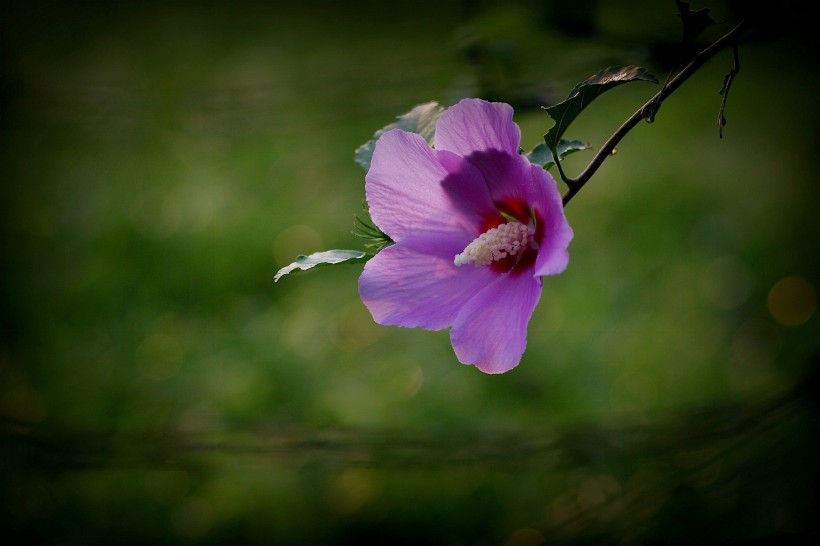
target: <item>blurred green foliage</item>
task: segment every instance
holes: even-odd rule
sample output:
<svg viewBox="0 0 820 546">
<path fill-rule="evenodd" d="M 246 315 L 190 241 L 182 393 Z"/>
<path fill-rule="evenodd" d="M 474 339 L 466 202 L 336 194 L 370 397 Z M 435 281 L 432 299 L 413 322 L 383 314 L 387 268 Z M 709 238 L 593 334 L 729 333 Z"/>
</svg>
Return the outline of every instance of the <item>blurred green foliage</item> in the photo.
<svg viewBox="0 0 820 546">
<path fill-rule="evenodd" d="M 350 231 L 364 197 L 363 174 L 352 153 L 381 127 L 420 102 L 478 96 L 511 102 L 530 150 L 552 123 L 538 107 L 563 98 L 573 85 L 609 65 L 638 64 L 663 78 L 681 31 L 673 3 L 598 0 L 559 10 L 550 2 L 260 3 L 29 3 L 2 8 L 0 302 L 0 519 L 3 538 L 43 543 L 485 544 L 730 542 L 805 536 L 816 530 L 817 384 L 813 378 L 818 338 L 816 51 L 801 20 L 773 18 L 740 46 L 742 69 L 729 96 L 723 140 L 716 127 L 722 78 L 731 66 L 729 52 L 714 59 L 663 105 L 654 124 L 638 126 L 566 210 L 575 232 L 567 273 L 545 280 L 542 300 L 530 324 L 528 349 L 517 370 L 491 377 L 456 362 L 446 333 L 377 327 L 357 297 L 358 265 L 315 270 L 272 283 L 275 272 L 301 254 L 362 244 Z M 583 113 L 565 135 L 597 145 L 657 89 L 641 85 L 611 91 Z M 715 20 L 732 22 L 743 5 L 731 3 L 711 5 Z M 579 152 L 566 159 L 568 175 L 580 171 L 590 152 Z M 714 40 L 728 25 L 717 25 L 701 37 Z"/>
</svg>

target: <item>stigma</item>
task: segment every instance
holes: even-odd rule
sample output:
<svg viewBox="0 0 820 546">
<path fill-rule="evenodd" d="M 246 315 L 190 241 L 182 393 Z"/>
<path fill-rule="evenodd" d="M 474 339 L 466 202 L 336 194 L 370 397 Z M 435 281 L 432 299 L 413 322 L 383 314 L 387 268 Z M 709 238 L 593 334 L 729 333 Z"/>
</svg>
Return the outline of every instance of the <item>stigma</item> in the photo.
<svg viewBox="0 0 820 546">
<path fill-rule="evenodd" d="M 472 263 L 476 266 L 487 265 L 511 256 L 521 256 L 528 247 L 529 227 L 521 222 L 508 222 L 488 230 L 470 243 L 462 252 L 454 257 L 455 266 L 459 266 Z"/>
</svg>

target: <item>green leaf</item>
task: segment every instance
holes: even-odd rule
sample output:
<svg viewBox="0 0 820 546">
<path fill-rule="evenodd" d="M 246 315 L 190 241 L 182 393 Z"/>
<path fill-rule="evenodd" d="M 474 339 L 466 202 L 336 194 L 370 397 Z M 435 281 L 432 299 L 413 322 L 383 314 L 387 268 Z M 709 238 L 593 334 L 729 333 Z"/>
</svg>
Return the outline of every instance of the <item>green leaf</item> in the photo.
<svg viewBox="0 0 820 546">
<path fill-rule="evenodd" d="M 281 277 L 298 270 L 307 270 L 317 266 L 334 265 L 344 263 L 362 263 L 370 259 L 373 255 L 366 252 L 353 250 L 332 250 L 314 253 L 308 256 L 303 255 L 297 256 L 296 261 L 287 266 L 280 269 L 275 275 L 274 280 L 276 283 Z"/>
<path fill-rule="evenodd" d="M 432 101 L 414 107 L 410 112 L 397 117 L 395 121 L 376 132 L 371 140 L 357 148 L 353 159 L 366 170 L 369 170 L 372 157 L 376 142 L 385 132 L 396 128 L 421 135 L 431 146 L 433 145 L 436 124 L 441 114 L 445 109 L 436 102 Z"/>
<path fill-rule="evenodd" d="M 544 108 L 550 116 L 555 121 L 555 125 L 544 135 L 545 142 L 550 150 L 556 150 L 563 134 L 567 128 L 581 112 L 587 106 L 602 93 L 618 85 L 632 81 L 640 80 L 658 83 L 657 79 L 644 68 L 633 66 L 615 66 L 603 70 L 575 86 L 566 100 L 558 104 Z"/>
<path fill-rule="evenodd" d="M 553 154 L 546 144 L 544 143 L 538 145 L 529 153 L 525 156 L 534 164 L 542 165 L 544 169 L 549 169 L 555 164 Z M 561 139 L 557 146 L 558 157 L 562 160 L 564 157 L 581 150 L 591 149 L 590 145 L 579 140 L 569 140 Z"/>
<path fill-rule="evenodd" d="M 694 11 L 690 8 L 689 3 L 681 0 L 676 0 L 683 27 L 684 40 L 689 41 L 693 41 L 707 28 L 718 23 L 709 14 L 709 8 L 704 8 Z"/>
</svg>

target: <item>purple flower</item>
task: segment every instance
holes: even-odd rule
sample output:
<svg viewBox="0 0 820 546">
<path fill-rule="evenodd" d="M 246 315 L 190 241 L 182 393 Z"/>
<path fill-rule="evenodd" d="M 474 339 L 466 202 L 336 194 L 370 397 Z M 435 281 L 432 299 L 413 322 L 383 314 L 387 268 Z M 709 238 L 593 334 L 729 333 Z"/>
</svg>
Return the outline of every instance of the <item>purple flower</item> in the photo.
<svg viewBox="0 0 820 546">
<path fill-rule="evenodd" d="M 433 150 L 421 136 L 396 129 L 386 132 L 377 142 L 366 178 L 366 196 L 374 223 L 395 242 L 367 262 L 359 281 L 359 295 L 379 324 L 439 330 L 450 326 L 451 343 L 460 362 L 475 365 L 485 373 L 503 373 L 517 366 L 526 347 L 527 324 L 541 295 L 542 276 L 561 273 L 568 264 L 567 248 L 573 234 L 565 218 L 560 195 L 551 175 L 519 153 L 520 129 L 512 120 L 513 110 L 508 104 L 466 98 L 443 113 L 437 123 Z"/>
</svg>

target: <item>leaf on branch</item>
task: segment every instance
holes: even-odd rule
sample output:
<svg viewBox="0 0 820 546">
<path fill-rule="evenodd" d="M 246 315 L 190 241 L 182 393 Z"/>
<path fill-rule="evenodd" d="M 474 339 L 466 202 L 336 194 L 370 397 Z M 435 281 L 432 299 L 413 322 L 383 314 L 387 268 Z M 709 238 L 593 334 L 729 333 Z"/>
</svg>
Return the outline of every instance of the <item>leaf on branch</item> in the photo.
<svg viewBox="0 0 820 546">
<path fill-rule="evenodd" d="M 436 102 L 432 101 L 414 107 L 410 112 L 396 117 L 396 121 L 377 131 L 371 140 L 357 148 L 353 159 L 366 170 L 369 170 L 372 157 L 376 142 L 385 132 L 397 128 L 409 132 L 420 134 L 432 147 L 435 134 L 435 127 L 439 117 L 445 109 Z"/>
<path fill-rule="evenodd" d="M 555 163 L 552 152 L 545 143 L 537 145 L 533 150 L 526 155 L 530 162 L 541 166 L 545 169 L 550 169 Z M 590 145 L 579 140 L 569 140 L 561 139 L 556 148 L 558 154 L 559 160 L 563 160 L 567 156 L 578 151 L 591 149 Z"/>
<path fill-rule="evenodd" d="M 550 150 L 556 150 L 563 134 L 567 128 L 581 112 L 585 108 L 602 93 L 618 85 L 632 81 L 648 81 L 654 83 L 658 83 L 657 79 L 644 68 L 635 66 L 615 66 L 603 70 L 575 86 L 566 100 L 558 104 L 544 108 L 556 124 L 544 135 L 545 142 Z"/>
<path fill-rule="evenodd" d="M 712 18 L 709 14 L 710 8 L 704 8 L 694 11 L 690 8 L 689 2 L 680 0 L 676 0 L 678 7 L 680 16 L 683 26 L 684 41 L 694 41 L 707 27 L 717 24 L 717 21 Z"/>
<path fill-rule="evenodd" d="M 295 271 L 302 270 L 307 270 L 317 266 L 335 265 L 343 263 L 363 263 L 370 259 L 373 255 L 366 252 L 353 250 L 331 250 L 329 251 L 318 252 L 307 256 L 303 255 L 298 256 L 294 262 L 287 266 L 280 269 L 275 275 L 274 280 L 276 282 L 282 277 Z"/>
</svg>

